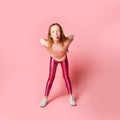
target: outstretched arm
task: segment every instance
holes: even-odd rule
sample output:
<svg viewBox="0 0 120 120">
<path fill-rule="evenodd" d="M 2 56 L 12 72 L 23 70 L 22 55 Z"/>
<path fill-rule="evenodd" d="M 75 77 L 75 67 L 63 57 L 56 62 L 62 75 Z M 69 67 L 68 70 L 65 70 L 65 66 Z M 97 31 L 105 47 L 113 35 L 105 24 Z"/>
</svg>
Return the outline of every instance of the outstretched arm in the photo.
<svg viewBox="0 0 120 120">
<path fill-rule="evenodd" d="M 45 39 L 40 39 L 40 41 L 41 45 L 42 45 L 47 48 L 48 46 L 48 41 Z"/>
</svg>

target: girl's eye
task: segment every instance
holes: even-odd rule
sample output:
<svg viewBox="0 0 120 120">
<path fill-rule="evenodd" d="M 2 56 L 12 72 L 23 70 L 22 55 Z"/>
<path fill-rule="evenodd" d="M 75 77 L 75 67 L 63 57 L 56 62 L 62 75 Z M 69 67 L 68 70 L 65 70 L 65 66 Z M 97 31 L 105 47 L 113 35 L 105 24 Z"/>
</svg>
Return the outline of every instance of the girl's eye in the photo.
<svg viewBox="0 0 120 120">
<path fill-rule="evenodd" d="M 52 31 L 52 33 L 60 33 L 60 31 Z"/>
<path fill-rule="evenodd" d="M 52 33 L 55 33 L 55 31 L 52 31 Z"/>
</svg>

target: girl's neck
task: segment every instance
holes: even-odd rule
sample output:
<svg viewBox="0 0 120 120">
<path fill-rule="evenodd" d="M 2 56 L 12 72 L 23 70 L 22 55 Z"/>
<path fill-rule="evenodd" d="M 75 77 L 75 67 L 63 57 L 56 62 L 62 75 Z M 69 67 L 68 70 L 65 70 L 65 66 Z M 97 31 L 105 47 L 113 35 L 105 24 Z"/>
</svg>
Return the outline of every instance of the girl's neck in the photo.
<svg viewBox="0 0 120 120">
<path fill-rule="evenodd" d="M 57 45 L 61 44 L 60 41 L 55 41 L 53 42 L 56 46 Z"/>
</svg>

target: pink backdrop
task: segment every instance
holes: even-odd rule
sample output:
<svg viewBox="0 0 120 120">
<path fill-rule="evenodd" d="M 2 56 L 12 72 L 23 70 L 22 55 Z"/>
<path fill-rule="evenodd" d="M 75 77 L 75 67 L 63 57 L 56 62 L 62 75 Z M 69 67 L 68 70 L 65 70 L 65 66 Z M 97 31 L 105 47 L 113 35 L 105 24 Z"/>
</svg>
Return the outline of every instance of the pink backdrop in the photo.
<svg viewBox="0 0 120 120">
<path fill-rule="evenodd" d="M 120 92 L 120 52 L 120 0 L 59 0 L 61 1 L 51 0 L 5 0 L 0 2 L 0 120 L 49 120 L 66 120 L 107 120 L 105 119 L 116 120 L 120 119 Z M 73 33 L 75 38 L 69 49 L 68 57 L 69 61 L 70 75 L 74 94 L 78 105 L 74 107 L 69 106 L 67 93 L 62 75 L 61 68 L 59 65 L 56 76 L 50 95 L 50 103 L 43 109 L 39 107 L 40 100 L 43 96 L 46 82 L 48 77 L 49 57 L 48 52 L 39 44 L 39 38 L 43 38 L 47 36 L 48 27 L 52 22 L 57 22 L 61 24 L 66 35 Z"/>
</svg>

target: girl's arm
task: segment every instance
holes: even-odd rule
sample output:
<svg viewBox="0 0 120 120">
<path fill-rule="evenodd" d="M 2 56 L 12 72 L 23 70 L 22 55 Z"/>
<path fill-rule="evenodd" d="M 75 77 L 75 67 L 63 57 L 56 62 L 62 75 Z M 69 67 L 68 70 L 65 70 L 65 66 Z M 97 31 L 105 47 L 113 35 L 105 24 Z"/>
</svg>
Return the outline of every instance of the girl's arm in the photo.
<svg viewBox="0 0 120 120">
<path fill-rule="evenodd" d="M 40 39 L 40 41 L 41 45 L 47 48 L 48 46 L 48 41 L 45 39 Z"/>
<path fill-rule="evenodd" d="M 70 34 L 72 35 L 67 36 L 67 41 L 65 43 L 66 46 L 69 46 L 72 41 L 73 41 L 74 37 L 74 35 Z"/>
</svg>

